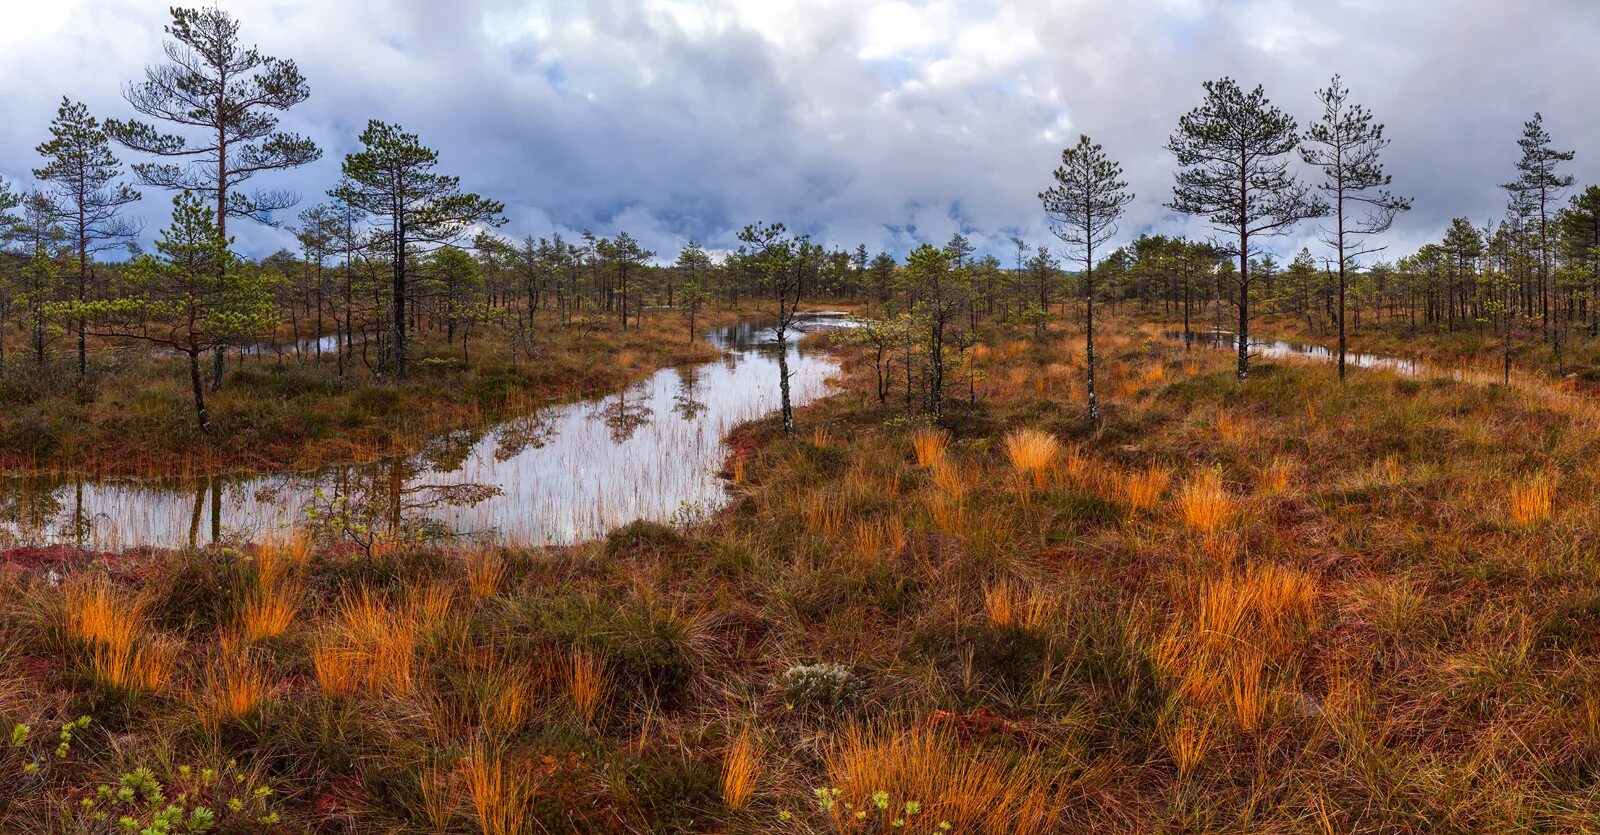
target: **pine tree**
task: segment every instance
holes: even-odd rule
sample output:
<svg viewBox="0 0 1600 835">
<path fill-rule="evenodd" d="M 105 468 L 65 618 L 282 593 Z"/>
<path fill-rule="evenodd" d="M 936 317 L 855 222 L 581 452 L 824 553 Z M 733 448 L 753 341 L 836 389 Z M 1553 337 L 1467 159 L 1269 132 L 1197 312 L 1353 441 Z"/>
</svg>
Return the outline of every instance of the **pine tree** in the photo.
<svg viewBox="0 0 1600 835">
<path fill-rule="evenodd" d="M 221 237 L 214 210 L 199 196 L 186 191 L 174 196 L 172 222 L 155 244 L 156 254 L 138 258 L 124 270 L 129 293 L 116 298 L 71 303 L 68 309 L 96 335 L 145 341 L 179 352 L 188 359 L 191 390 L 198 426 L 209 434 L 212 430 L 199 359 L 207 352 L 271 330 L 274 320 L 271 285 L 263 273 L 243 270 L 227 239 Z"/>
<path fill-rule="evenodd" d="M 1294 119 L 1271 104 L 1260 86 L 1246 94 L 1232 78 L 1204 82 L 1206 97 L 1202 105 L 1183 116 L 1167 145 L 1179 163 L 1170 209 L 1184 213 L 1204 216 L 1214 228 L 1238 242 L 1231 252 L 1237 259 L 1238 356 L 1237 377 L 1242 380 L 1248 376 L 1251 275 L 1252 240 L 1287 233 L 1297 222 L 1325 215 L 1328 207 L 1289 172 L 1287 156 L 1297 147 L 1299 138 Z"/>
<path fill-rule="evenodd" d="M 1115 236 L 1119 219 L 1133 196 L 1122 177 L 1122 167 L 1106 155 L 1102 146 L 1094 143 L 1085 135 L 1080 135 L 1077 146 L 1062 151 L 1062 163 L 1053 174 L 1055 185 L 1039 195 L 1056 235 L 1071 250 L 1077 251 L 1084 266 L 1085 332 L 1088 419 L 1092 425 L 1100 422 L 1095 382 L 1094 334 L 1095 252 Z"/>
<path fill-rule="evenodd" d="M 503 204 L 460 190 L 459 178 L 434 172 L 439 154 L 420 143 L 418 136 L 393 125 L 371 119 L 361 135 L 363 150 L 347 156 L 342 164 L 343 183 L 329 193 L 379 222 L 378 242 L 387 252 L 391 270 L 391 306 L 392 326 L 391 367 L 397 380 L 406 376 L 407 332 L 408 262 L 419 250 L 443 246 L 460 239 L 476 225 L 501 225 Z"/>
<path fill-rule="evenodd" d="M 271 224 L 274 212 L 292 207 L 299 199 L 294 193 L 281 190 L 245 192 L 239 188 L 258 173 L 294 168 L 317 160 L 322 153 L 309 138 L 277 130 L 277 114 L 307 100 L 310 89 L 293 61 L 264 55 L 254 47 L 241 47 L 238 22 L 219 8 L 184 9 L 171 8 L 172 22 L 164 29 L 171 39 L 164 46 L 171 63 L 146 67 L 145 80 L 127 86 L 123 96 L 139 114 L 197 132 L 194 142 L 182 135 L 164 133 L 150 123 L 133 120 L 106 120 L 106 134 L 133 151 L 176 162 L 143 162 L 132 168 L 145 185 L 210 196 L 219 237 L 226 241 L 228 218 L 248 218 Z M 222 345 L 213 354 L 213 388 L 221 387 L 223 367 Z"/>
<path fill-rule="evenodd" d="M 1409 210 L 1411 201 L 1388 192 L 1391 176 L 1385 173 L 1379 155 L 1389 144 L 1382 124 L 1374 123 L 1369 110 L 1348 102 L 1349 92 L 1336 74 L 1327 88 L 1316 93 L 1324 108 L 1322 116 L 1307 129 L 1301 158 L 1319 170 L 1324 178 L 1318 187 L 1330 198 L 1335 228 L 1323 231 L 1322 240 L 1336 252 L 1337 275 L 1338 377 L 1345 380 L 1347 339 L 1346 314 L 1347 274 L 1361 256 L 1381 251 L 1382 247 L 1364 246 L 1359 239 L 1389 230 L 1398 212 Z M 1350 216 L 1353 209 L 1365 209 L 1365 214 L 1359 217 Z"/>
<path fill-rule="evenodd" d="M 37 147 L 37 152 L 47 160 L 45 165 L 32 171 L 36 179 L 54 186 L 49 195 L 56 223 L 63 229 L 74 251 L 75 301 L 87 301 L 94 254 L 109 248 L 132 245 L 142 226 L 120 216 L 120 208 L 140 199 L 140 193 L 115 181 L 121 174 L 121 165 L 112 152 L 106 131 L 83 104 L 64 98 L 50 127 L 51 138 Z M 87 372 L 87 346 L 82 324 L 77 322 L 77 368 L 80 378 Z"/>
<path fill-rule="evenodd" d="M 1575 152 L 1554 150 L 1550 136 L 1543 126 L 1542 114 L 1536 113 L 1533 119 L 1524 124 L 1523 134 L 1517 141 L 1522 154 L 1516 165 L 1518 178 L 1502 186 L 1535 226 L 1535 238 L 1538 250 L 1541 332 L 1545 339 L 1552 340 L 1558 366 L 1561 362 L 1561 333 L 1558 326 L 1553 332 L 1550 320 L 1554 284 L 1551 274 L 1551 254 L 1549 224 L 1553 206 L 1559 199 L 1561 192 L 1573 185 L 1574 177 L 1558 173 L 1559 164 L 1575 159 Z"/>
</svg>

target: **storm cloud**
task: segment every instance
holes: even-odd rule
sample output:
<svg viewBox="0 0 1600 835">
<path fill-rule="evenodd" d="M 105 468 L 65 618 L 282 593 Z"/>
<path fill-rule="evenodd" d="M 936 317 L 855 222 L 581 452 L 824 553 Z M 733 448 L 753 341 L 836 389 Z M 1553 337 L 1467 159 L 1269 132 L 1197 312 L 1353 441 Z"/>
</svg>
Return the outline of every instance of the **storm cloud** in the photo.
<svg viewBox="0 0 1600 835">
<path fill-rule="evenodd" d="M 1387 238 L 1395 255 L 1437 237 L 1453 215 L 1481 222 L 1501 215 L 1522 122 L 1541 110 L 1557 146 L 1579 152 L 1570 170 L 1582 183 L 1600 180 L 1600 120 L 1596 119 L 1600 6 L 1588 0 L 1321 0 L 1034 0 L 1010 3 L 883 0 L 222 0 L 242 22 L 244 40 L 300 64 L 313 96 L 284 117 L 283 127 L 314 137 L 325 156 L 302 170 L 259 177 L 260 184 L 300 191 L 305 206 L 321 198 L 369 117 L 399 123 L 442 152 L 442 169 L 461 176 L 465 187 L 506 202 L 509 236 L 629 231 L 666 260 L 690 237 L 727 249 L 744 223 L 775 219 L 830 245 L 897 251 L 963 231 L 985 251 L 1005 256 L 1010 235 L 1051 243 L 1037 198 L 1064 146 L 1086 132 L 1122 162 L 1137 197 L 1121 230 L 1127 238 L 1145 231 L 1206 235 L 1204 224 L 1169 212 L 1173 159 L 1163 146 L 1179 115 L 1200 102 L 1200 81 L 1226 75 L 1264 87 L 1274 102 L 1304 121 L 1316 114 L 1315 92 L 1336 72 L 1389 129 L 1395 190 L 1416 200 Z M 84 101 L 101 117 L 131 116 L 120 89 L 161 56 L 166 0 L 7 0 L 0 32 L 0 175 L 25 187 L 61 95 Z M 293 242 L 286 231 L 240 222 L 238 248 L 256 257 Z M 148 189 L 136 211 L 153 231 L 167 220 L 168 196 Z M 1307 229 L 1276 244 L 1284 252 L 1313 241 Z"/>
</svg>

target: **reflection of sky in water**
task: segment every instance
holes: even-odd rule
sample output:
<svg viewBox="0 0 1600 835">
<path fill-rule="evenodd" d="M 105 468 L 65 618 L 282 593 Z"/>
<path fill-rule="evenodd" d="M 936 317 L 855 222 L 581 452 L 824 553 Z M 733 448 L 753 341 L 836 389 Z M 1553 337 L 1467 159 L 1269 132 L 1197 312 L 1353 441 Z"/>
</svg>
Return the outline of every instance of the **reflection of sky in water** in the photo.
<svg viewBox="0 0 1600 835">
<path fill-rule="evenodd" d="M 1314 344 L 1250 337 L 1249 348 L 1251 357 L 1278 358 L 1298 357 L 1330 361 L 1337 361 L 1337 350 Z M 1416 360 L 1346 351 L 1346 364 L 1351 367 L 1387 370 L 1406 376 L 1420 376 L 1424 367 Z M 1213 347 L 1237 350 L 1238 340 L 1234 333 L 1225 331 L 1192 331 L 1190 335 L 1193 341 L 1207 344 Z M 1180 340 L 1185 336 L 1182 331 L 1173 330 L 1164 332 L 1166 338 Z"/>
<path fill-rule="evenodd" d="M 731 352 L 714 363 L 659 371 L 634 386 L 602 398 L 549 407 L 481 432 L 454 432 L 435 439 L 407 464 L 421 472 L 405 480 L 410 486 L 470 482 L 499 486 L 501 493 L 471 507 L 437 508 L 428 514 L 463 532 L 497 532 L 506 542 L 567 543 L 595 537 L 636 517 L 668 521 L 676 514 L 714 511 L 726 497 L 717 473 L 728 452 L 722 439 L 735 425 L 770 414 L 779 407 L 778 366 L 772 332 L 746 324 L 717 331 L 709 338 Z M 211 481 L 75 483 L 58 479 L 10 479 L 0 483 L 0 544 L 72 541 L 74 527 L 84 528 L 83 544 L 103 549 L 150 545 L 174 547 L 211 540 L 216 528 L 253 537 L 299 521 L 314 487 L 379 476 L 392 464 L 340 468 L 311 476 L 228 477 Z M 837 366 L 825 357 L 801 353 L 792 344 L 789 350 L 792 401 L 799 406 L 825 395 Z M 808 317 L 805 328 L 838 326 L 845 321 L 837 316 Z"/>
</svg>

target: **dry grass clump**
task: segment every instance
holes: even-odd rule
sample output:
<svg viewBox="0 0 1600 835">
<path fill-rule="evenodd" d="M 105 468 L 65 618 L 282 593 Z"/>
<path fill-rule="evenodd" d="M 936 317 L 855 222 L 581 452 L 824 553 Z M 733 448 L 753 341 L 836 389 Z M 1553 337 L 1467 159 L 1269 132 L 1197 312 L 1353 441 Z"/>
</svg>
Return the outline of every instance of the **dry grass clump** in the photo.
<svg viewBox="0 0 1600 835">
<path fill-rule="evenodd" d="M 67 636 L 78 641 L 90 651 L 89 664 L 95 680 L 106 687 L 131 692 L 158 692 L 164 690 L 170 681 L 178 646 L 173 642 L 146 633 L 146 617 L 149 601 L 147 597 L 119 590 L 107 577 L 97 575 L 71 579 L 64 586 L 62 594 L 63 626 Z"/>
<path fill-rule="evenodd" d="M 1297 469 L 1294 460 L 1282 456 L 1275 456 L 1259 469 L 1256 475 L 1256 483 L 1258 491 L 1265 495 L 1274 496 L 1283 494 L 1288 488 L 1290 481 Z"/>
<path fill-rule="evenodd" d="M 96 575 L 69 580 L 63 587 L 64 628 L 68 636 L 92 645 L 123 649 L 128 649 L 143 632 L 145 616 L 149 603 L 146 597 L 121 591 L 107 578 Z"/>
<path fill-rule="evenodd" d="M 1130 473 L 1124 479 L 1122 494 L 1129 507 L 1137 511 L 1153 511 L 1170 483 L 1172 471 L 1154 464 L 1141 471 Z"/>
<path fill-rule="evenodd" d="M 104 686 L 123 691 L 156 693 L 164 691 L 170 682 L 175 660 L 180 646 L 174 642 L 158 639 L 142 641 L 139 646 L 119 646 L 107 644 L 97 644 L 92 651 L 91 666 L 95 679 Z"/>
<path fill-rule="evenodd" d="M 574 648 L 564 668 L 566 692 L 570 703 L 585 725 L 592 723 L 605 699 L 608 686 L 608 676 L 603 659 L 585 650 Z"/>
<path fill-rule="evenodd" d="M 1155 362 L 1146 366 L 1141 374 L 1141 381 L 1145 387 L 1153 387 L 1162 383 L 1167 379 L 1168 374 L 1166 366 L 1159 362 Z"/>
<path fill-rule="evenodd" d="M 1213 728 L 1209 722 L 1191 717 L 1183 717 L 1167 724 L 1162 730 L 1162 737 L 1173 760 L 1178 769 L 1180 778 L 1186 778 L 1194 772 L 1210 750 Z"/>
<path fill-rule="evenodd" d="M 1219 438 L 1225 442 L 1232 444 L 1237 443 L 1243 439 L 1245 432 L 1245 424 L 1242 420 L 1227 412 L 1220 412 L 1215 416 L 1213 424 Z"/>
<path fill-rule="evenodd" d="M 245 637 L 251 641 L 260 641 L 277 637 L 286 632 L 296 616 L 299 606 L 299 587 L 290 581 L 281 580 L 269 584 L 265 583 L 250 591 L 240 611 L 240 626 Z"/>
<path fill-rule="evenodd" d="M 1223 487 L 1220 470 L 1212 468 L 1203 471 L 1186 482 L 1178 493 L 1177 504 L 1181 518 L 1188 527 L 1208 536 L 1214 534 L 1233 518 L 1235 510 L 1233 500 Z"/>
<path fill-rule="evenodd" d="M 531 813 L 538 782 L 532 778 L 531 764 L 521 765 L 507 762 L 504 753 L 497 748 L 481 741 L 476 741 L 469 746 L 459 766 L 463 784 L 475 819 L 484 835 L 528 835 L 535 830 Z"/>
<path fill-rule="evenodd" d="M 333 695 L 348 695 L 358 690 L 403 694 L 411 692 L 416 683 L 414 675 L 419 628 L 416 608 L 411 606 L 391 605 L 370 590 L 364 588 L 342 595 L 333 626 L 318 639 L 312 650 L 313 665 L 323 691 Z"/>
<path fill-rule="evenodd" d="M 471 552 L 465 557 L 465 567 L 468 591 L 473 600 L 482 600 L 494 597 L 499 591 L 506 574 L 504 562 L 498 554 L 490 550 L 484 549 Z"/>
<path fill-rule="evenodd" d="M 912 435 L 912 443 L 917 465 L 923 468 L 931 468 L 936 461 L 942 460 L 948 447 L 948 436 L 943 430 L 927 427 L 916 430 Z"/>
<path fill-rule="evenodd" d="M 495 736 L 510 733 L 521 727 L 531 714 L 535 703 L 538 684 L 536 673 L 525 664 L 513 663 L 502 649 L 493 645 L 464 651 L 470 653 L 466 670 L 466 685 L 473 701 L 473 709 L 482 728 Z"/>
<path fill-rule="evenodd" d="M 246 652 L 226 652 L 204 669 L 201 690 L 190 695 L 189 700 L 205 726 L 214 728 L 227 721 L 245 718 L 254 713 L 265 701 L 271 690 L 266 671 Z"/>
<path fill-rule="evenodd" d="M 721 795 L 724 803 L 729 809 L 736 810 L 744 808 L 753 797 L 763 769 L 760 753 L 751 733 L 746 730 L 740 732 L 726 754 L 721 771 Z"/>
<path fill-rule="evenodd" d="M 941 458 L 934 463 L 931 469 L 933 482 L 943 495 L 954 500 L 962 500 L 966 495 L 973 479 L 968 471 L 960 465 L 946 458 Z"/>
<path fill-rule="evenodd" d="M 295 571 L 304 571 L 310 561 L 313 550 L 313 542 L 307 533 L 298 530 L 287 536 L 265 538 L 255 546 L 255 564 L 258 581 L 264 586 L 271 586 Z"/>
<path fill-rule="evenodd" d="M 1034 487 L 1041 487 L 1045 485 L 1048 471 L 1061 455 L 1062 445 L 1052 434 L 1024 427 L 1007 434 L 1004 441 L 1007 458 L 1017 471 L 1030 479 Z"/>
<path fill-rule="evenodd" d="M 1545 473 L 1539 473 L 1515 483 L 1509 490 L 1507 510 L 1512 521 L 1516 526 L 1529 527 L 1546 521 L 1551 517 L 1552 507 L 1552 484 L 1550 479 Z"/>
<path fill-rule="evenodd" d="M 1004 580 L 986 588 L 984 596 L 984 611 L 992 626 L 1015 626 L 1032 629 L 1044 626 L 1054 609 L 1054 601 L 1045 591 L 1036 587 L 1026 590 L 1013 580 Z"/>
<path fill-rule="evenodd" d="M 898 515 L 886 515 L 859 522 L 853 527 L 850 539 L 850 553 L 858 561 L 871 564 L 887 557 L 892 557 L 903 553 L 908 540 L 903 518 Z"/>
<path fill-rule="evenodd" d="M 1318 607 L 1319 589 L 1315 579 L 1299 571 L 1269 563 L 1200 582 L 1187 609 L 1172 622 L 1156 646 L 1157 663 L 1173 678 L 1176 691 L 1191 708 L 1227 713 L 1242 730 L 1252 731 L 1261 726 L 1282 694 L 1276 691 L 1291 684 L 1291 673 Z"/>
<path fill-rule="evenodd" d="M 852 810 L 879 810 L 885 831 L 925 834 L 952 832 L 1009 835 L 1013 833 L 1054 831 L 1062 806 L 1050 789 L 1051 782 L 1030 758 L 994 754 L 961 745 L 949 732 L 921 724 L 905 731 L 852 727 L 825 754 L 828 777 L 837 795 L 824 803 L 824 811 L 841 831 L 855 831 Z"/>
<path fill-rule="evenodd" d="M 1393 486 L 1400 484 L 1404 477 L 1405 473 L 1404 463 L 1398 455 L 1388 455 L 1381 462 L 1384 483 Z"/>
<path fill-rule="evenodd" d="M 822 492 L 814 492 L 807 496 L 804 505 L 804 521 L 807 530 L 811 533 L 832 538 L 841 534 L 845 516 L 845 509 L 841 500 L 835 496 Z"/>
<path fill-rule="evenodd" d="M 971 531 L 972 515 L 966 502 L 961 499 L 942 495 L 930 496 L 927 504 L 930 517 L 935 527 L 944 534 L 959 540 L 965 539 Z"/>
</svg>

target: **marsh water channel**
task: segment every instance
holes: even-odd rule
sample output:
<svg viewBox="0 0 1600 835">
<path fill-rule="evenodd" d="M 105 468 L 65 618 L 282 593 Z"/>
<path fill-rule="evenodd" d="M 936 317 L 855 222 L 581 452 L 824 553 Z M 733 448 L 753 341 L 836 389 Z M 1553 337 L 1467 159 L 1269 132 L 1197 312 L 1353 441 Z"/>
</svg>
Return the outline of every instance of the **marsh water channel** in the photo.
<svg viewBox="0 0 1600 835">
<path fill-rule="evenodd" d="M 1316 344 L 1249 337 L 1248 349 L 1252 358 L 1298 358 L 1337 362 L 1337 350 Z M 1440 370 L 1432 366 L 1428 366 L 1417 360 L 1374 354 L 1346 351 L 1346 362 L 1349 367 L 1391 371 L 1402 376 L 1423 376 Z M 1237 350 L 1238 338 L 1233 331 L 1189 331 L 1186 339 L 1191 343 L 1215 349 Z M 1186 335 L 1182 330 L 1168 330 L 1163 332 L 1163 338 L 1184 342 Z"/>
<path fill-rule="evenodd" d="M 715 362 L 659 370 L 645 380 L 605 396 L 549 406 L 483 429 L 453 431 L 433 438 L 415 455 L 306 473 L 225 475 L 186 480 L 92 480 L 62 476 L 0 478 L 0 546 L 71 544 L 103 551 L 145 546 L 180 548 L 231 538 L 254 539 L 303 523 L 313 508 L 323 520 L 340 513 L 354 521 L 404 525 L 459 536 L 526 545 L 564 544 L 594 538 L 634 519 L 679 521 L 716 510 L 727 498 L 718 473 L 729 452 L 725 439 L 730 429 L 778 410 L 779 382 L 776 336 L 770 325 L 748 322 L 712 331 L 707 337 L 726 352 Z M 787 349 L 792 401 L 797 407 L 827 394 L 836 363 L 791 343 Z M 804 313 L 795 324 L 802 331 L 846 327 L 850 320 L 843 313 Z"/>
</svg>

